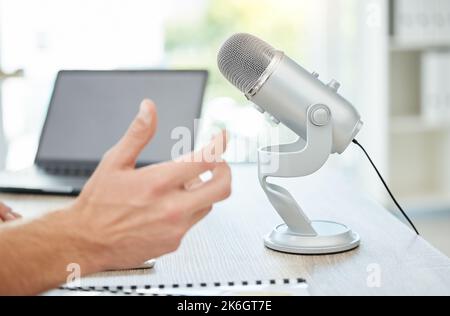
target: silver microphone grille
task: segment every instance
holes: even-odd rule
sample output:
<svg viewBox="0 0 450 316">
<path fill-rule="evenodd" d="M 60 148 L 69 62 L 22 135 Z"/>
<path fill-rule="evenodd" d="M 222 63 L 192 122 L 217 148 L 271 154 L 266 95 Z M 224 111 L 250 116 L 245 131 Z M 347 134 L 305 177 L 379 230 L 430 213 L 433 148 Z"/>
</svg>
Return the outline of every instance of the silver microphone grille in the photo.
<svg viewBox="0 0 450 316">
<path fill-rule="evenodd" d="M 223 44 L 218 54 L 218 65 L 221 72 L 225 77 L 229 81 L 240 90 L 244 93 L 248 93 L 257 83 L 265 71 L 276 54 L 276 50 L 270 45 L 258 38 L 252 35 L 243 33 L 239 33 L 232 36 Z"/>
</svg>

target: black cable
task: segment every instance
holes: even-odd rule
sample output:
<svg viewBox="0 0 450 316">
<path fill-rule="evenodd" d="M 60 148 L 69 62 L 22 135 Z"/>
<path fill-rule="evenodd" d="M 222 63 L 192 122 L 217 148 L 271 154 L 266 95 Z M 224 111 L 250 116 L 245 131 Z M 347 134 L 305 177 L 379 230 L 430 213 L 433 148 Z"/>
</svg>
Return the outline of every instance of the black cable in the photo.
<svg viewBox="0 0 450 316">
<path fill-rule="evenodd" d="M 403 209 L 397 201 L 396 199 L 389 188 L 386 182 L 382 176 L 378 169 L 366 150 L 365 149 L 355 138 L 352 142 L 361 148 L 361 149 L 367 157 L 369 161 L 375 170 L 382 182 L 390 196 L 394 202 L 395 204 L 409 223 L 416 233 L 416 234 L 420 236 L 419 232 L 411 220 Z"/>
</svg>

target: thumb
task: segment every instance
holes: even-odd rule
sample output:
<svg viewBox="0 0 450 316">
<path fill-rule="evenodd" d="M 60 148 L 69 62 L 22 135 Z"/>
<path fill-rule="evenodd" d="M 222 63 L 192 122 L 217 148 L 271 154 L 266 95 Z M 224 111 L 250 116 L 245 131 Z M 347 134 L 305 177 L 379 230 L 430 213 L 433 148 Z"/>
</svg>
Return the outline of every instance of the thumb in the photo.
<svg viewBox="0 0 450 316">
<path fill-rule="evenodd" d="M 141 104 L 138 114 L 123 137 L 111 150 L 107 158 L 108 162 L 117 166 L 128 167 L 134 167 L 138 156 L 153 137 L 156 131 L 157 125 L 157 113 L 155 104 L 149 100 L 144 100 Z"/>
</svg>

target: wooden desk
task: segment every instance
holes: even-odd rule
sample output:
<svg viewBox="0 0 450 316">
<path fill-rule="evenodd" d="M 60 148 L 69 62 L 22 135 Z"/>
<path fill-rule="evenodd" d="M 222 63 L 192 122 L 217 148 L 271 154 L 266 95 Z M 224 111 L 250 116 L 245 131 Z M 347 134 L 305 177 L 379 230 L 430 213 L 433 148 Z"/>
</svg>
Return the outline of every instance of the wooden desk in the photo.
<svg viewBox="0 0 450 316">
<path fill-rule="evenodd" d="M 283 180 L 283 184 L 294 194 L 307 213 L 314 219 L 329 219 L 347 224 L 361 235 L 362 246 L 353 252 L 329 256 L 298 256 L 279 253 L 266 249 L 263 245 L 263 236 L 271 231 L 281 221 L 268 202 L 258 183 L 256 165 L 233 166 L 234 185 L 232 198 L 216 207 L 212 214 L 189 234 L 178 252 L 159 259 L 155 270 L 149 271 L 108 274 L 108 286 L 120 285 L 126 279 L 137 284 L 173 284 L 254 280 L 266 280 L 274 278 L 304 278 L 308 281 L 312 295 L 450 295 L 450 260 L 419 237 L 379 205 L 353 187 L 345 178 L 330 170 L 323 170 L 317 174 L 304 179 Z M 0 195 L 0 198 L 27 217 L 37 216 L 49 210 L 60 207 L 70 202 L 69 198 Z M 380 267 L 381 287 L 373 288 L 368 286 L 369 268 Z M 85 280 L 95 283 L 99 276 L 94 276 Z"/>
</svg>

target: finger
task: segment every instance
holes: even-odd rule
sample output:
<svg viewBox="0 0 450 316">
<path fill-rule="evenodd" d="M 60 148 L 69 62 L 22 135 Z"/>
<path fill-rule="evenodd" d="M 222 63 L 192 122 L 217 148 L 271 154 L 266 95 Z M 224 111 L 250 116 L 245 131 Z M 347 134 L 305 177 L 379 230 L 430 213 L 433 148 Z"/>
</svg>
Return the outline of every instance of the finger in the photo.
<svg viewBox="0 0 450 316">
<path fill-rule="evenodd" d="M 139 155 L 155 134 L 157 127 L 157 113 L 155 104 L 149 100 L 145 100 L 140 104 L 140 109 L 138 114 L 123 137 L 108 153 L 105 159 L 107 164 L 123 167 L 134 167 L 137 159 Z"/>
<path fill-rule="evenodd" d="M 191 180 L 185 184 L 185 189 L 189 191 L 199 187 L 200 186 L 204 183 L 202 179 L 200 177 L 194 178 L 196 179 Z"/>
<path fill-rule="evenodd" d="M 193 210 L 191 214 L 195 214 L 195 210 L 204 209 L 218 202 L 228 198 L 231 193 L 231 171 L 229 166 L 225 163 L 220 163 L 212 172 L 213 174 L 212 179 L 193 190 L 187 191 L 180 191 L 175 193 L 175 199 L 182 201 L 184 206 L 188 211 Z"/>
<path fill-rule="evenodd" d="M 24 217 L 20 214 L 16 212 L 12 211 L 11 210 L 11 214 L 17 219 L 20 219 Z"/>
<path fill-rule="evenodd" d="M 12 209 L 3 204 L 1 204 L 0 209 L 0 218 L 4 221 L 9 221 L 14 220 L 17 218 L 13 215 L 12 210 Z"/>
<path fill-rule="evenodd" d="M 7 213 L 11 212 L 11 208 L 6 205 L 2 203 L 0 203 L 0 216 L 6 215 Z"/>
<path fill-rule="evenodd" d="M 195 162 L 199 161 L 214 162 L 223 162 L 222 155 L 226 152 L 228 143 L 228 134 L 226 130 L 222 130 L 221 132 L 213 137 L 212 138 L 209 144 L 197 152 L 191 153 L 180 158 L 174 161 L 185 161 L 189 162 L 193 161 Z"/>
<path fill-rule="evenodd" d="M 0 203 L 0 213 L 2 209 L 10 209 L 8 206 L 1 202 Z"/>
<path fill-rule="evenodd" d="M 163 182 L 161 186 L 166 186 L 179 187 L 203 174 L 205 172 L 213 170 L 222 160 L 221 156 L 225 152 L 227 145 L 227 137 L 225 131 L 215 137 L 211 142 L 211 143 L 198 152 L 192 153 L 174 161 L 147 167 L 141 169 L 141 173 L 149 173 L 153 177 L 157 176 Z"/>
</svg>

